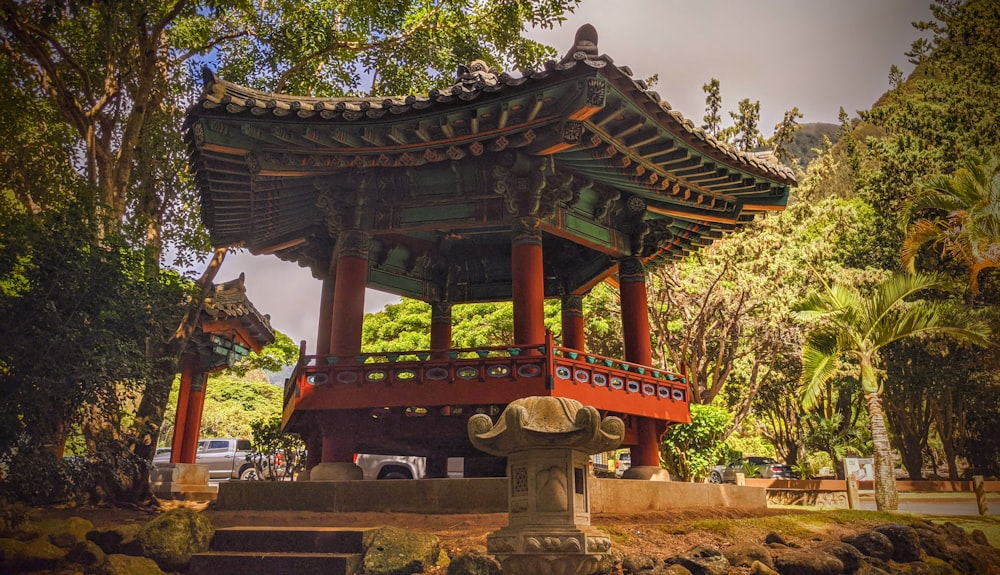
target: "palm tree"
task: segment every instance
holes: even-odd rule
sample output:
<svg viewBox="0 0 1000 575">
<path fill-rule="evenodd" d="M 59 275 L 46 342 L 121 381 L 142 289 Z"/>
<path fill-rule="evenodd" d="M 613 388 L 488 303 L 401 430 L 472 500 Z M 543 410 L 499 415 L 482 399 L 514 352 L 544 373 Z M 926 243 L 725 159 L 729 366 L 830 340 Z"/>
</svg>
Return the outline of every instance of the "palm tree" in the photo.
<svg viewBox="0 0 1000 575">
<path fill-rule="evenodd" d="M 974 298 L 979 295 L 978 275 L 981 271 L 988 268 L 1000 267 L 1000 158 L 993 154 L 984 160 L 973 156 L 953 176 L 933 175 L 921 190 L 907 201 L 902 212 L 903 221 L 908 227 L 901 249 L 901 258 L 905 268 L 914 272 L 914 260 L 920 248 L 929 242 L 939 246 L 942 254 L 956 259 L 969 269 L 969 286 Z M 944 214 L 944 218 L 913 217 L 926 210 Z"/>
<path fill-rule="evenodd" d="M 880 353 L 885 346 L 897 340 L 925 333 L 942 333 L 980 345 L 987 345 L 990 332 L 988 325 L 966 309 L 956 309 L 939 302 L 921 300 L 906 302 L 907 298 L 928 289 L 941 287 L 936 277 L 924 274 L 897 274 L 883 281 L 869 298 L 862 297 L 856 289 L 838 284 L 830 285 L 824 282 L 824 290 L 810 295 L 794 307 L 802 320 L 818 320 L 807 332 L 802 353 L 803 372 L 799 389 L 804 409 L 812 409 L 824 385 L 834 377 L 844 359 L 856 366 L 867 407 L 875 460 L 877 509 L 894 511 L 898 506 L 891 447 L 884 419 L 881 391 Z"/>
</svg>

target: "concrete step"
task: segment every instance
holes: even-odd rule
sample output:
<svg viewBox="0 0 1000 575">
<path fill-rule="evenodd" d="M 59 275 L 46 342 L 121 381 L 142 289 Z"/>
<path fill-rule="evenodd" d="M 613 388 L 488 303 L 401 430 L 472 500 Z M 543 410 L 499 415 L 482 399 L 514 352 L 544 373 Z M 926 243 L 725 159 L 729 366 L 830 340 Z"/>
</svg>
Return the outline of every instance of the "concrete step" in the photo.
<svg viewBox="0 0 1000 575">
<path fill-rule="evenodd" d="M 249 575 L 356 575 L 362 559 L 361 555 L 357 553 L 298 553 L 214 551 L 192 555 L 188 571 L 188 575 L 226 575 L 230 574 Z"/>
<path fill-rule="evenodd" d="M 211 546 L 212 551 L 235 552 L 286 553 L 362 553 L 365 529 L 325 527 L 312 527 L 308 528 L 296 527 L 241 526 L 216 530 Z"/>
</svg>

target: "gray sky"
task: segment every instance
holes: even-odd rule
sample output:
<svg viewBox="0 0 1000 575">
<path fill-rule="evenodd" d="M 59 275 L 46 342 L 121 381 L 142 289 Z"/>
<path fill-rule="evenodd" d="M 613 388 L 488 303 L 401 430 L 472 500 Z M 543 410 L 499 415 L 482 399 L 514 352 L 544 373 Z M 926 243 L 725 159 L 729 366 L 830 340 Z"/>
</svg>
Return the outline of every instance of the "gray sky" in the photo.
<svg viewBox="0 0 1000 575">
<path fill-rule="evenodd" d="M 655 90 L 680 113 L 700 125 L 706 99 L 701 87 L 713 77 L 720 80 L 724 111 L 733 110 L 741 98 L 761 101 L 761 131 L 768 137 L 785 112 L 796 105 L 804 115 L 801 122 L 837 122 L 840 106 L 854 116 L 858 110 L 868 109 L 888 87 L 889 66 L 896 64 L 906 75 L 911 69 L 904 54 L 917 35 L 910 22 L 930 19 L 929 0 L 586 0 L 560 29 L 529 31 L 529 36 L 565 52 L 572 46 L 575 31 L 584 23 L 593 23 L 599 34 L 599 51 L 610 56 L 618 66 L 630 66 L 636 80 L 659 74 Z M 227 281 L 245 271 L 248 297 L 261 312 L 271 316 L 272 326 L 296 341 L 307 340 L 307 353 L 314 353 L 320 285 L 306 269 L 270 256 L 253 256 L 246 252 L 228 255 L 216 281 Z M 368 289 L 365 310 L 372 313 L 398 298 Z"/>
</svg>

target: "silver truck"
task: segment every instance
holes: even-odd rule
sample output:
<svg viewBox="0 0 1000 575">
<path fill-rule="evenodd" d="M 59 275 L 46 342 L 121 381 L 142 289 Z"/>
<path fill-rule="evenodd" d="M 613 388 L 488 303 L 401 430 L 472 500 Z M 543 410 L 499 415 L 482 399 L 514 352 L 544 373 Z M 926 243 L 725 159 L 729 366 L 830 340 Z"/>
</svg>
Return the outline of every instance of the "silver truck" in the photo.
<svg viewBox="0 0 1000 575">
<path fill-rule="evenodd" d="M 252 462 L 247 458 L 251 450 L 251 443 L 249 439 L 235 438 L 207 438 L 199 440 L 196 455 L 195 463 L 209 466 L 209 481 L 256 479 L 256 471 Z M 170 449 L 159 448 L 153 460 L 153 465 L 169 463 L 171 453 Z"/>
</svg>

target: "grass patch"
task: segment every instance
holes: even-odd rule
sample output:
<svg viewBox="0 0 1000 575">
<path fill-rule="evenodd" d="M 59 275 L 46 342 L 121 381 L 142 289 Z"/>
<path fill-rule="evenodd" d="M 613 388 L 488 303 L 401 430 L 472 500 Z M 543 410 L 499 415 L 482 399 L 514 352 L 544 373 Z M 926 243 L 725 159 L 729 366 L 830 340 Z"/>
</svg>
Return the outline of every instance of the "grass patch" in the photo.
<svg viewBox="0 0 1000 575">
<path fill-rule="evenodd" d="M 631 540 L 631 536 L 622 529 L 616 526 L 600 526 L 598 529 L 608 534 L 613 543 L 617 542 L 619 543 L 623 543 Z"/>
<path fill-rule="evenodd" d="M 949 521 L 969 532 L 976 529 L 983 531 L 988 541 L 995 547 L 1000 548 L 1000 517 L 996 516 L 961 516 L 963 517 L 937 518 L 931 519 L 934 523 L 939 524 Z"/>
</svg>

